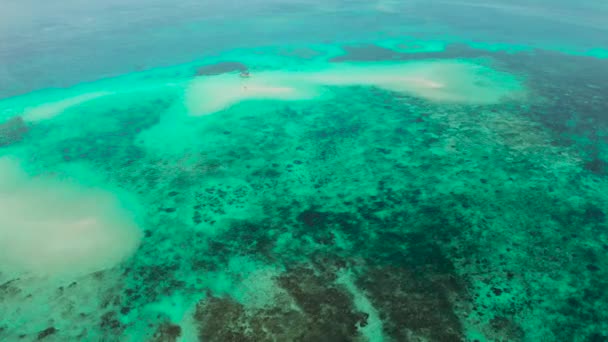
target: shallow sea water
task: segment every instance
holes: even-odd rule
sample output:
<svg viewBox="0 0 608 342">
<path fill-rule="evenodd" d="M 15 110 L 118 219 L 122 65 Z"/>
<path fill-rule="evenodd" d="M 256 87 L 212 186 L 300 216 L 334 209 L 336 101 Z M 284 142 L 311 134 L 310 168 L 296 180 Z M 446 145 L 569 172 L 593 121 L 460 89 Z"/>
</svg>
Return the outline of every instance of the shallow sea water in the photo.
<svg viewBox="0 0 608 342">
<path fill-rule="evenodd" d="M 608 341 L 608 49 L 608 7 L 594 1 L 571 4 L 393 1 L 200 3 L 133 0 L 127 3 L 88 4 L 70 3 L 34 10 L 30 1 L 8 4 L 9 13 L 30 15 L 0 25 L 0 146 L 0 341 Z"/>
</svg>

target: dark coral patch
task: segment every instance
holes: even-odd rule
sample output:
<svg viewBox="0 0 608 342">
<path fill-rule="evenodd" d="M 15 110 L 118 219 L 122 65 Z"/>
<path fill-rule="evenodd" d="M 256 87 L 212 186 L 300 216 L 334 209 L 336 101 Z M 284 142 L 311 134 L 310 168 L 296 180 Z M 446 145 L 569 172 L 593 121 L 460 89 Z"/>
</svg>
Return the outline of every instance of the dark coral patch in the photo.
<svg viewBox="0 0 608 342">
<path fill-rule="evenodd" d="M 584 169 L 589 171 L 595 174 L 602 175 L 608 170 L 608 166 L 606 162 L 596 157 L 584 163 Z"/>
<path fill-rule="evenodd" d="M 220 62 L 213 64 L 203 66 L 198 69 L 196 75 L 199 76 L 210 76 L 223 74 L 233 72 L 248 72 L 248 67 L 244 64 L 239 62 L 228 61 L 224 62 Z"/>
<path fill-rule="evenodd" d="M 178 340 L 182 333 L 182 330 L 180 326 L 172 323 L 165 322 L 165 323 L 160 324 L 157 330 L 154 334 L 151 342 L 174 342 Z"/>
<path fill-rule="evenodd" d="M 494 316 L 490 321 L 490 326 L 498 338 L 500 336 L 497 340 L 521 341 L 524 336 L 524 332 L 522 328 L 511 320 L 505 317 L 499 316 Z"/>
<path fill-rule="evenodd" d="M 379 267 L 372 269 L 359 277 L 357 284 L 366 293 L 385 321 L 384 328 L 386 333 L 395 340 L 402 341 L 411 341 L 414 335 L 423 340 L 438 341 L 463 341 L 463 330 L 460 322 L 454 310 L 453 298 L 459 296 L 460 287 L 450 275 L 437 274 L 433 276 L 417 274 L 402 268 Z"/>
<path fill-rule="evenodd" d="M 49 336 L 54 334 L 58 331 L 57 329 L 53 327 L 50 327 L 40 332 L 37 336 L 37 340 L 42 340 Z"/>
<path fill-rule="evenodd" d="M 392 50 L 381 47 L 377 45 L 371 44 L 364 44 L 366 45 L 350 46 L 344 46 L 343 49 L 347 52 L 343 55 L 331 58 L 329 62 L 366 61 L 377 61 L 394 59 L 399 54 Z"/>
<path fill-rule="evenodd" d="M 200 341 L 268 341 L 272 340 L 287 341 L 353 341 L 360 337 L 357 326 L 367 326 L 367 314 L 356 310 L 349 293 L 339 286 L 333 285 L 326 273 L 317 274 L 314 269 L 303 267 L 297 267 L 276 278 L 278 285 L 287 291 L 288 295 L 273 305 L 259 309 L 247 309 L 241 304 L 232 299 L 211 296 L 201 301 L 197 306 L 194 318 L 198 323 Z M 294 305 L 300 308 L 295 310 Z"/>
<path fill-rule="evenodd" d="M 303 224 L 308 227 L 316 227 L 323 224 L 327 222 L 329 218 L 329 214 L 310 209 L 302 212 L 297 216 L 297 220 Z"/>
<path fill-rule="evenodd" d="M 0 123 L 0 147 L 10 145 L 18 142 L 22 140 L 24 136 L 29 130 L 28 126 L 25 124 L 24 120 L 20 117 L 14 117 L 3 123 Z"/>
</svg>

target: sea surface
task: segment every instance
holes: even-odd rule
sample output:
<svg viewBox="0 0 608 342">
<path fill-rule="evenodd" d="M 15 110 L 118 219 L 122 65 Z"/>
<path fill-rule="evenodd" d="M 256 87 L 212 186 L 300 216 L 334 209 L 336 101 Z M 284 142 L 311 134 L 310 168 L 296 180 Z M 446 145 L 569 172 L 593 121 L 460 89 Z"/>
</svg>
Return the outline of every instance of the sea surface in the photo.
<svg viewBox="0 0 608 342">
<path fill-rule="evenodd" d="M 342 341 L 480 342 L 485 341 L 608 342 L 608 4 L 600 1 L 459 1 L 341 0 L 167 1 L 0 0 L 0 341 L 149 341 L 153 342 Z"/>
</svg>

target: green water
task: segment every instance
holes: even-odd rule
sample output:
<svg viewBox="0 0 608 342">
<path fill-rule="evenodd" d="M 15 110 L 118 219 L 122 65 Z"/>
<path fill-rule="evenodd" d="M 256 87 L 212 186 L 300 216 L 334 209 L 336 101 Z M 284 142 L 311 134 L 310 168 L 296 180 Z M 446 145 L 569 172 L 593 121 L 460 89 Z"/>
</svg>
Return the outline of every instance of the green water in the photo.
<svg viewBox="0 0 608 342">
<path fill-rule="evenodd" d="M 391 39 L 283 44 L 233 49 L 184 64 L 155 68 L 54 89 L 44 89 L 0 99 L 0 341 L 605 341 L 608 330 L 608 259 L 607 99 L 608 65 L 604 49 L 555 48 L 457 39 Z"/>
</svg>

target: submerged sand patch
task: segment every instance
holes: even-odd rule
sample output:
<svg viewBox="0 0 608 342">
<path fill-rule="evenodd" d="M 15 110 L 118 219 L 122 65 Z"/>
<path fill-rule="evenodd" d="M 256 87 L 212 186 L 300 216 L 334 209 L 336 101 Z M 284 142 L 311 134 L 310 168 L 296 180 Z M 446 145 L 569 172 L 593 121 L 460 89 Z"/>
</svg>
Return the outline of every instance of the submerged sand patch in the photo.
<svg viewBox="0 0 608 342">
<path fill-rule="evenodd" d="M 133 253 L 139 244 L 141 234 L 134 221 L 132 214 L 122 207 L 118 199 L 108 191 L 87 187 L 71 182 L 48 178 L 34 178 L 25 173 L 15 159 L 1 158 L 0 166 L 0 273 L 4 274 L 41 276 L 73 277 L 113 267 Z"/>
<path fill-rule="evenodd" d="M 23 115 L 24 120 L 27 121 L 34 122 L 53 118 L 72 107 L 77 106 L 84 103 L 101 97 L 110 94 L 109 92 L 93 92 L 53 102 L 46 103 L 26 109 Z"/>
</svg>

